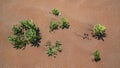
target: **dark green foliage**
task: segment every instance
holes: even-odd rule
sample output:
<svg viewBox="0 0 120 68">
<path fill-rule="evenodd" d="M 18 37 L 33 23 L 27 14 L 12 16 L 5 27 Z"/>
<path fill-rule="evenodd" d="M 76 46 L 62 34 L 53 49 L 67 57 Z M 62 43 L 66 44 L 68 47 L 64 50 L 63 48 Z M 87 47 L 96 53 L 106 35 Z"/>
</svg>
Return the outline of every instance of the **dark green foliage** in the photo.
<svg viewBox="0 0 120 68">
<path fill-rule="evenodd" d="M 18 48 L 22 48 L 26 46 L 26 44 L 30 43 L 35 46 L 38 46 L 41 38 L 41 36 L 39 32 L 39 28 L 37 28 L 33 22 L 29 20 L 22 20 L 24 21 L 20 21 L 20 25 L 19 26 L 15 25 L 14 25 L 12 29 L 13 33 L 13 35 L 8 37 L 9 41 L 14 45 L 14 47 L 18 49 Z"/>
<path fill-rule="evenodd" d="M 26 31 L 26 37 L 29 42 L 35 42 L 37 38 L 36 31 L 32 29 L 30 29 Z"/>
<path fill-rule="evenodd" d="M 59 12 L 55 7 L 52 11 L 53 14 L 57 16 L 59 15 Z"/>
<path fill-rule="evenodd" d="M 93 55 L 94 55 L 94 57 L 95 61 L 99 61 L 100 59 L 100 52 L 97 50 L 96 50 Z"/>
<path fill-rule="evenodd" d="M 15 25 L 14 24 L 12 30 L 14 35 L 22 35 L 23 34 L 22 30 L 19 26 Z"/>
<path fill-rule="evenodd" d="M 50 27 L 50 31 L 52 31 L 58 29 L 58 23 L 55 21 L 51 21 L 50 24 L 49 29 Z"/>
<path fill-rule="evenodd" d="M 8 38 L 10 42 L 14 45 L 14 48 L 18 48 L 16 49 L 21 48 L 22 48 L 26 46 L 27 41 L 26 41 L 23 39 L 19 37 L 9 36 Z"/>
<path fill-rule="evenodd" d="M 23 29 L 35 29 L 36 31 L 36 27 L 35 24 L 30 20 L 22 20 L 24 21 L 20 21 L 20 24 Z"/>
<path fill-rule="evenodd" d="M 69 28 L 69 25 L 66 19 L 65 18 L 61 18 L 60 27 L 60 28 L 64 29 L 65 28 Z"/>
</svg>

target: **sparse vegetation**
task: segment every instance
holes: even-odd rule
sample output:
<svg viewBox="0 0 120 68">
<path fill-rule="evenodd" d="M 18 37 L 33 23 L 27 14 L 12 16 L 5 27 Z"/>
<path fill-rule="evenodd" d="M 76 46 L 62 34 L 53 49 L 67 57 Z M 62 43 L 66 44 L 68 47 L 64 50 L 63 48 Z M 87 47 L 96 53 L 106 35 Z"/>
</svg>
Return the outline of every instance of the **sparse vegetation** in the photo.
<svg viewBox="0 0 120 68">
<path fill-rule="evenodd" d="M 97 50 L 96 50 L 93 55 L 94 55 L 94 59 L 96 62 L 100 60 L 101 59 L 100 56 L 100 52 Z"/>
<path fill-rule="evenodd" d="M 61 18 L 60 23 L 56 21 L 51 21 L 49 26 L 50 30 L 50 32 L 55 30 L 59 28 L 58 27 L 62 29 L 67 28 L 68 29 L 70 25 L 69 24 L 65 18 Z"/>
<path fill-rule="evenodd" d="M 51 47 L 48 47 L 47 52 L 46 50 L 46 54 L 48 54 L 48 56 L 55 56 L 56 54 L 55 50 Z"/>
<path fill-rule="evenodd" d="M 54 58 L 57 54 L 57 53 L 62 51 L 61 45 L 59 41 L 56 41 L 54 46 L 53 44 L 52 46 L 51 42 L 47 42 L 46 45 L 48 49 L 46 50 L 46 54 L 48 54 L 48 56 L 54 56 Z"/>
<path fill-rule="evenodd" d="M 37 29 L 37 28 L 33 22 L 29 20 L 22 20 L 24 21 L 20 21 L 20 25 L 14 25 L 12 29 L 13 33 L 14 34 L 8 37 L 8 38 L 10 42 L 14 45 L 14 47 L 18 49 L 19 48 L 23 48 L 24 47 L 29 43 L 37 43 L 37 41 L 41 39 L 41 35 L 40 35 L 38 30 Z"/>
<path fill-rule="evenodd" d="M 55 21 L 51 21 L 50 24 L 49 29 L 50 27 L 50 31 L 52 31 L 58 29 L 58 23 Z"/>
<path fill-rule="evenodd" d="M 60 52 L 62 51 L 61 45 L 59 41 L 56 41 L 54 47 L 54 49 Z"/>
<path fill-rule="evenodd" d="M 69 25 L 66 19 L 65 18 L 61 18 L 60 27 L 60 28 L 64 29 L 65 28 L 69 28 Z"/>
<path fill-rule="evenodd" d="M 53 14 L 57 16 L 59 15 L 59 13 L 58 9 L 54 8 L 52 11 Z"/>
</svg>

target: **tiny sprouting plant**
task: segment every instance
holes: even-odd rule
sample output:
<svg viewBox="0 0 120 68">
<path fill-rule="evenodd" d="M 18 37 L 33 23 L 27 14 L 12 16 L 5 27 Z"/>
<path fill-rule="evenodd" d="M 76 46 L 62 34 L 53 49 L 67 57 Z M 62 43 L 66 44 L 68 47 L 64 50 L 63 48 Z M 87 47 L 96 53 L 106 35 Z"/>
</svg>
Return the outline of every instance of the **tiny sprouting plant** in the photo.
<svg viewBox="0 0 120 68">
<path fill-rule="evenodd" d="M 49 27 L 51 32 L 52 31 L 58 29 L 58 23 L 55 21 L 51 21 Z"/>
<path fill-rule="evenodd" d="M 93 28 L 93 31 L 96 36 L 100 36 L 104 34 L 106 29 L 106 27 L 100 24 L 96 24 Z"/>
<path fill-rule="evenodd" d="M 51 47 L 48 47 L 47 52 L 46 50 L 46 54 L 48 54 L 48 56 L 55 56 L 56 54 L 55 50 Z"/>
<path fill-rule="evenodd" d="M 38 46 L 39 41 L 41 38 L 41 34 L 39 32 L 39 28 L 36 27 L 34 23 L 30 20 L 22 20 L 24 21 L 20 21 L 20 25 L 13 25 L 12 31 L 13 35 L 9 36 L 8 39 L 14 46 L 14 48 L 18 48 L 16 49 L 21 48 L 22 48 L 26 46 L 27 44 L 31 44 L 35 46 L 37 45 Z"/>
<path fill-rule="evenodd" d="M 52 14 L 56 15 L 57 17 L 59 14 L 59 13 L 58 9 L 54 8 L 53 10 L 52 8 Z"/>
<path fill-rule="evenodd" d="M 93 54 L 94 55 L 94 59 L 96 62 L 100 60 L 101 58 L 100 57 L 100 53 L 97 49 Z"/>
<path fill-rule="evenodd" d="M 60 28 L 64 29 L 65 28 L 69 28 L 69 24 L 65 18 L 61 18 L 60 27 Z"/>
<path fill-rule="evenodd" d="M 56 41 L 54 45 L 51 44 L 51 42 L 47 42 L 46 44 L 47 48 L 46 53 L 48 56 L 54 56 L 54 58 L 57 54 L 57 53 L 62 51 L 61 45 L 59 41 Z"/>
</svg>

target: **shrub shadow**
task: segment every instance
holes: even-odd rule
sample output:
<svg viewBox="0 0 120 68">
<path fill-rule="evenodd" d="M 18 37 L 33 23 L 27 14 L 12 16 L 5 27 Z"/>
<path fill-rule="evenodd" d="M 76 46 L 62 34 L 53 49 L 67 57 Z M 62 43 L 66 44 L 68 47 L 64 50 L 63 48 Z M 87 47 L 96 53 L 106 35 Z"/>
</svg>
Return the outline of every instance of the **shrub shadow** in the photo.
<svg viewBox="0 0 120 68">
<path fill-rule="evenodd" d="M 97 59 L 94 58 L 93 60 L 92 58 L 92 62 L 98 62 L 102 59 L 101 58 Z"/>
<path fill-rule="evenodd" d="M 84 32 L 83 36 L 80 36 L 84 39 L 91 40 L 89 36 L 89 34 L 85 33 Z"/>
<path fill-rule="evenodd" d="M 93 37 L 96 39 L 104 41 L 104 38 L 108 35 L 105 33 L 99 35 L 95 35 L 94 33 L 90 33 L 92 34 L 92 38 Z"/>
<path fill-rule="evenodd" d="M 39 47 L 41 45 L 38 43 L 41 43 L 40 39 L 41 41 L 41 36 L 40 38 L 41 35 L 39 27 L 38 29 L 37 27 L 36 32 L 37 37 L 35 42 L 31 42 L 32 45 L 30 46 Z"/>
<path fill-rule="evenodd" d="M 26 50 L 26 46 L 22 47 L 21 48 L 19 47 L 12 47 L 15 48 L 16 50 L 20 49 L 24 50 L 25 48 Z"/>
<path fill-rule="evenodd" d="M 69 29 L 70 25 L 68 23 L 68 26 L 61 29 Z"/>
<path fill-rule="evenodd" d="M 49 32 L 53 32 L 59 29 L 58 27 L 52 30 L 49 30 Z"/>
<path fill-rule="evenodd" d="M 98 59 L 94 59 L 96 63 L 97 62 L 101 60 L 101 58 L 100 58 Z"/>
</svg>

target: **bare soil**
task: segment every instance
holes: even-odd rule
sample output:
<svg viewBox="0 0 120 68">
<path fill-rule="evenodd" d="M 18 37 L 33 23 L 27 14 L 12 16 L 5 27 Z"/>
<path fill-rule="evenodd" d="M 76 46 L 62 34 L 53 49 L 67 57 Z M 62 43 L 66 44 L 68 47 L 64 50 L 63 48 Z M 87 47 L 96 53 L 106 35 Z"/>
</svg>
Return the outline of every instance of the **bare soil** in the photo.
<svg viewBox="0 0 120 68">
<path fill-rule="evenodd" d="M 0 0 L 0 68 L 120 68 L 120 0 Z M 16 50 L 13 46 L 8 40 L 8 36 L 12 33 L 11 32 L 12 25 L 18 24 L 18 21 L 23 20 L 25 19 L 32 19 L 35 23 L 40 29 L 43 37 L 40 44 L 40 47 L 31 47 L 29 44 L 24 50 L 20 49 Z M 48 57 L 45 53 L 46 48 L 45 46 L 45 42 L 49 40 L 53 42 L 57 40 L 61 42 L 62 44 L 63 51 L 62 52 L 58 54 L 56 58 L 52 57 Z M 91 24 L 92 25 L 99 23 L 106 26 L 107 28 L 106 32 L 108 36 L 104 38 L 104 41 L 95 39 L 96 38 L 91 37 L 91 35 L 89 29 Z M 70 28 L 68 29 L 61 30 L 56 30 L 50 34 L 49 29 L 49 24 L 51 20 L 58 20 L 62 17 L 65 17 L 69 22 L 70 24 Z M 97 62 L 93 62 L 93 55 L 92 55 L 95 50 L 99 50 L 101 54 L 101 61 Z M 50 13 L 52 9 L 53 8 L 58 8 L 61 13 L 61 16 L 56 17 Z M 89 39 L 83 39 L 81 36 L 85 33 L 89 34 Z"/>
</svg>

